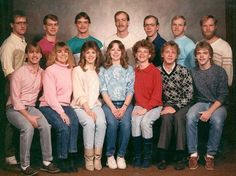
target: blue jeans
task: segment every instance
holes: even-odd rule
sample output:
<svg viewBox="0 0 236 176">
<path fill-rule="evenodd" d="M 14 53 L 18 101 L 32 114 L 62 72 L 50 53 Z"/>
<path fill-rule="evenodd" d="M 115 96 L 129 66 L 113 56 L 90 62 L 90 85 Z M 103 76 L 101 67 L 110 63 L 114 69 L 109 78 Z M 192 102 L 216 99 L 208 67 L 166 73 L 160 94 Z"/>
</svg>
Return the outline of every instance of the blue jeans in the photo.
<svg viewBox="0 0 236 176">
<path fill-rule="evenodd" d="M 62 106 L 62 107 L 67 115 L 70 119 L 70 123 L 69 127 L 66 123 L 65 124 L 58 113 L 48 106 L 44 106 L 39 108 L 48 121 L 52 126 L 52 128 L 56 129 L 57 137 L 57 151 L 58 159 L 67 159 L 68 155 L 68 152 L 73 153 L 77 152 L 77 146 L 78 128 L 78 119 L 72 107 L 68 106 Z"/>
<path fill-rule="evenodd" d="M 105 104 L 102 107 L 105 114 L 106 119 L 107 123 L 106 138 L 106 156 L 113 156 L 115 152 L 116 148 L 116 144 L 117 134 L 119 131 L 118 138 L 118 148 L 117 155 L 124 158 L 126 151 L 129 140 L 131 131 L 131 115 L 133 108 L 132 104 L 128 106 L 126 111 L 124 115 L 121 120 L 116 119 L 116 118 L 112 113 L 110 108 Z"/>
<path fill-rule="evenodd" d="M 198 142 L 198 123 L 200 116 L 199 112 L 205 111 L 213 104 L 209 103 L 205 103 L 199 102 L 195 104 L 189 109 L 189 110 L 186 116 L 186 126 L 187 138 L 188 150 L 190 154 L 195 153 L 197 152 Z M 227 115 L 226 107 L 225 106 L 221 106 L 214 112 L 212 114 L 209 120 L 210 127 L 208 140 L 207 145 L 207 154 L 214 156 L 217 152 L 221 137 L 225 120 Z"/>
</svg>

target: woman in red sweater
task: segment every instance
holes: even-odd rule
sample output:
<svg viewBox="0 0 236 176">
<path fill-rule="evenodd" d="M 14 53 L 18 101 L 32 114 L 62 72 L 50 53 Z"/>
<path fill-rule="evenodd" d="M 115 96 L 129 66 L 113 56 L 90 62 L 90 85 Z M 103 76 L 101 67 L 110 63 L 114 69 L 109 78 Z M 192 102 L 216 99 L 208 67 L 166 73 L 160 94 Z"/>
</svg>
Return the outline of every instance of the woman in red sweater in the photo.
<svg viewBox="0 0 236 176">
<path fill-rule="evenodd" d="M 152 145 L 152 141 L 153 133 L 152 126 L 155 121 L 160 117 L 160 112 L 162 108 L 162 81 L 160 72 L 151 62 L 154 56 L 155 51 L 153 44 L 146 40 L 142 40 L 137 42 L 133 47 L 133 53 L 135 57 L 137 64 L 135 71 L 135 76 L 134 91 L 136 103 L 134 109 L 132 113 L 132 133 L 134 144 L 134 154 L 133 167 L 141 167 L 141 166 L 145 168 L 150 167 L 151 163 Z M 142 148 L 142 138 L 144 143 L 143 152 L 143 163 L 141 158 Z"/>
</svg>

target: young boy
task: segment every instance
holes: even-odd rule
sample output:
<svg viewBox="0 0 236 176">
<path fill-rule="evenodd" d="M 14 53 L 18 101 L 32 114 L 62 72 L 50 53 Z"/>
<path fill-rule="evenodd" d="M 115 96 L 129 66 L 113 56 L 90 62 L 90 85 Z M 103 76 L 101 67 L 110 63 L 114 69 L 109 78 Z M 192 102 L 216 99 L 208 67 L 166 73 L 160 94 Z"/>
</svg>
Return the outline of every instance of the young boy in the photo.
<svg viewBox="0 0 236 176">
<path fill-rule="evenodd" d="M 197 59 L 198 65 L 197 69 L 192 70 L 192 75 L 196 92 L 195 94 L 196 102 L 189 110 L 187 114 L 187 120 L 186 125 L 188 150 L 190 154 L 189 164 L 189 168 L 193 170 L 198 167 L 198 160 L 199 158 L 197 150 L 198 138 L 198 121 L 200 120 L 203 122 L 209 122 L 210 127 L 208 140 L 207 145 L 207 152 L 205 158 L 205 168 L 208 170 L 214 170 L 214 155 L 216 155 L 220 141 L 225 119 L 227 115 L 225 104 L 228 93 L 227 75 L 224 69 L 218 66 L 213 63 L 213 50 L 210 44 L 205 41 L 198 43 L 195 50 L 195 55 Z"/>
<path fill-rule="evenodd" d="M 42 70 L 39 66 L 39 61 L 42 56 L 40 48 L 37 44 L 31 43 L 26 46 L 26 53 L 28 62 L 13 73 L 10 83 L 10 96 L 7 103 L 6 111 L 7 117 L 10 123 L 20 130 L 20 156 L 21 170 L 23 174 L 28 175 L 34 175 L 38 173 L 38 171 L 30 167 L 30 150 L 31 144 L 33 137 L 35 127 L 39 130 L 42 153 L 43 163 L 41 170 L 46 171 L 50 173 L 56 173 L 60 171 L 57 167 L 54 166 L 52 162 L 51 135 L 50 130 L 50 126 L 45 118 L 39 110 L 35 107 L 35 103 L 39 92 L 42 86 Z"/>
</svg>

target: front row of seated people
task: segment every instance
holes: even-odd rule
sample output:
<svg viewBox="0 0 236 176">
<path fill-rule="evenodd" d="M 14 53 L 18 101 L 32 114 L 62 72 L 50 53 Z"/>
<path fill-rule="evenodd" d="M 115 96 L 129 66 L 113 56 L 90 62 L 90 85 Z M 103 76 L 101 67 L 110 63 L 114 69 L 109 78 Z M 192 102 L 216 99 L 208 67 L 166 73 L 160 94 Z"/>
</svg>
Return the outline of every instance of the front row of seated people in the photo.
<svg viewBox="0 0 236 176">
<path fill-rule="evenodd" d="M 153 134 L 153 124 L 157 119 L 161 118 L 160 135 L 158 145 L 160 161 L 156 167 L 164 170 L 167 166 L 167 152 L 170 147 L 172 136 L 175 140 L 177 160 L 175 170 L 181 170 L 185 168 L 184 155 L 186 143 L 190 154 L 189 169 L 197 169 L 199 156 L 197 150 L 198 138 L 198 121 L 209 122 L 210 128 L 205 159 L 205 169 L 214 170 L 214 160 L 220 141 L 225 118 L 227 113 L 225 105 L 228 92 L 227 81 L 227 76 L 224 69 L 212 63 L 213 52 L 212 47 L 206 42 L 199 42 L 195 49 L 195 55 L 198 66 L 191 71 L 175 63 L 179 53 L 178 45 L 174 41 L 166 42 L 163 46 L 161 52 L 163 63 L 160 67 L 156 68 L 151 62 L 154 56 L 155 50 L 153 44 L 146 40 L 137 41 L 133 48 L 133 54 L 136 60 L 136 66 L 134 70 L 128 63 L 128 58 L 123 44 L 119 40 L 114 40 L 109 45 L 105 54 L 105 59 L 103 63 L 102 54 L 95 41 L 88 41 L 83 45 L 78 66 L 74 65 L 74 59 L 68 46 L 63 42 L 57 42 L 47 60 L 47 67 L 44 72 L 39 66 L 39 62 L 42 56 L 38 44 L 31 43 L 26 46 L 27 63 L 14 72 L 10 85 L 10 95 L 7 105 L 7 117 L 10 123 L 20 130 L 20 160 L 22 172 L 27 175 L 33 175 L 39 172 L 30 166 L 30 149 L 35 127 L 39 129 L 43 163 L 41 169 L 50 173 L 63 172 L 77 172 L 77 167 L 76 163 L 78 130 L 79 122 L 83 128 L 85 168 L 90 171 L 102 169 L 101 160 L 104 140 L 106 136 L 105 154 L 107 158 L 107 166 L 112 169 L 126 169 L 125 155 L 131 132 L 134 152 L 133 161 L 133 166 L 147 168 L 151 166 L 152 162 Z M 53 164 L 50 127 L 56 130 L 57 142 L 57 155 L 59 168 Z M 35 108 L 35 102 L 43 84 L 43 94 L 40 98 L 40 108 Z M 134 107 L 132 102 L 133 94 L 135 100 Z M 101 93 L 102 99 L 98 98 Z"/>
</svg>

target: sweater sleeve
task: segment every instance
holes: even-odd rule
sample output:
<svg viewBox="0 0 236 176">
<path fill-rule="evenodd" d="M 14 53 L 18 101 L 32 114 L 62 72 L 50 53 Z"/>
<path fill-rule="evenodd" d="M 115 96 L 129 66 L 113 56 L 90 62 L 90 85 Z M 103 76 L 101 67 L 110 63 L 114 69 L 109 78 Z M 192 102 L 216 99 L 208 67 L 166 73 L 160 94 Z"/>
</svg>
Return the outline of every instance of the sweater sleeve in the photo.
<svg viewBox="0 0 236 176">
<path fill-rule="evenodd" d="M 77 67 L 76 66 L 73 70 L 72 74 L 73 90 L 73 98 L 76 104 L 76 105 L 81 106 L 86 102 L 87 102 L 88 97 L 87 96 L 84 90 L 85 90 L 84 84 L 82 78 L 82 73 L 83 75 L 81 68 Z"/>
<path fill-rule="evenodd" d="M 100 69 L 99 76 L 99 84 L 100 88 L 98 89 L 100 89 L 100 93 L 107 93 L 108 91 L 108 90 L 105 80 L 105 75 L 104 74 L 105 68 L 101 67 Z"/>
<path fill-rule="evenodd" d="M 13 106 L 15 110 L 20 110 L 25 109 L 25 105 L 22 102 L 20 98 L 21 94 L 21 85 L 22 87 L 21 80 L 22 82 L 21 78 L 22 74 L 21 76 L 19 71 L 18 69 L 15 73 L 14 71 L 12 78 L 10 82 L 10 93 L 12 106 Z"/>
<path fill-rule="evenodd" d="M 45 99 L 49 106 L 59 114 L 65 113 L 64 112 L 64 111 L 58 100 L 57 95 L 56 81 L 54 75 L 51 70 L 46 69 L 43 78 L 43 87 L 44 95 Z"/>
<path fill-rule="evenodd" d="M 126 89 L 127 95 L 133 95 L 134 91 L 134 72 L 133 68 L 129 66 L 127 74 L 127 88 Z"/>
<path fill-rule="evenodd" d="M 161 106 L 162 104 L 162 80 L 160 72 L 158 69 L 156 69 L 154 79 L 155 77 L 154 83 L 153 81 L 154 85 L 154 86 L 152 94 L 147 106 L 145 107 L 144 108 L 148 110 L 148 111 L 154 108 L 154 107 Z"/>
<path fill-rule="evenodd" d="M 228 93 L 227 75 L 225 71 L 226 70 L 221 69 L 221 71 L 219 75 L 218 76 L 219 82 L 218 80 L 217 93 L 217 98 L 215 98 L 223 104 L 225 103 L 227 99 Z"/>
</svg>

